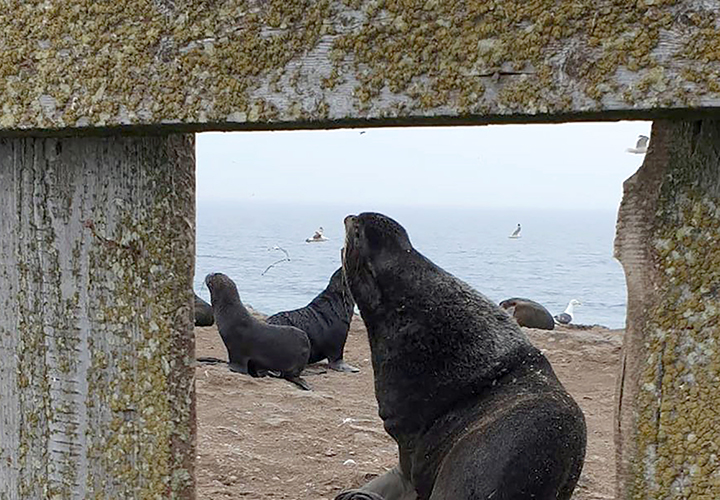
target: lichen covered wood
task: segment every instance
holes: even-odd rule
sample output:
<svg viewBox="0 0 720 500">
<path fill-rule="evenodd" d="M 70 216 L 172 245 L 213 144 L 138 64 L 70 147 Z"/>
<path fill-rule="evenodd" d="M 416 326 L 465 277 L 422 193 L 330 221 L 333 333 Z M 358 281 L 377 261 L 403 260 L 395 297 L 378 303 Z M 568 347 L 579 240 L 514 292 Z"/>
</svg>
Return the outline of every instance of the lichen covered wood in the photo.
<svg viewBox="0 0 720 500">
<path fill-rule="evenodd" d="M 384 117 L 386 123 L 404 123 L 410 118 L 439 123 L 446 117 L 473 123 L 509 120 L 553 120 L 624 117 L 649 118 L 671 108 L 719 108 L 720 100 L 720 0 L 502 0 L 300 0 L 220 0 L 121 0 L 110 2 L 76 0 L 72 2 L 4 2 L 0 18 L 0 130 L 11 132 L 57 128 L 156 125 L 185 130 L 341 126 Z"/>
<path fill-rule="evenodd" d="M 640 170 L 626 182 L 618 223 L 616 253 L 625 269 L 628 292 L 627 326 L 617 398 L 616 443 L 618 447 L 618 499 L 691 499 L 717 500 L 720 495 L 720 122 L 708 120 L 693 121 L 659 121 L 654 123 L 649 151 Z"/>
<path fill-rule="evenodd" d="M 0 498 L 11 500 L 37 498 L 139 498 L 145 499 L 194 498 L 193 470 L 195 431 L 193 367 L 192 282 L 194 263 L 194 137 L 190 135 L 45 139 L 0 139 L 0 414 Z"/>
</svg>

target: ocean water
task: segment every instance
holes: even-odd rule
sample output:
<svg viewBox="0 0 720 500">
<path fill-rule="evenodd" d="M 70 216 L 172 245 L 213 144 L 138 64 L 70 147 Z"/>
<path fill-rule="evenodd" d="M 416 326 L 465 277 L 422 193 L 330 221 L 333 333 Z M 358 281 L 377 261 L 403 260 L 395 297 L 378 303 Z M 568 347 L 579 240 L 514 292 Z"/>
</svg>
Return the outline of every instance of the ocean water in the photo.
<svg viewBox="0 0 720 500">
<path fill-rule="evenodd" d="M 616 213 L 611 211 L 499 209 L 336 205 L 320 206 L 274 204 L 266 202 L 215 202 L 199 200 L 197 205 L 195 291 L 208 301 L 209 294 L 203 282 L 205 275 L 211 272 L 224 272 L 236 282 L 243 302 L 266 314 L 304 306 L 325 287 L 330 276 L 340 265 L 340 252 L 344 238 L 343 220 L 346 215 L 363 211 L 379 211 L 395 219 L 405 227 L 415 248 L 443 268 L 471 285 L 496 303 L 514 296 L 529 298 L 542 303 L 553 315 L 562 312 L 570 299 L 577 298 L 583 305 L 575 309 L 575 323 L 604 325 L 613 328 L 623 328 L 625 323 L 626 297 L 625 280 L 621 266 L 612 256 Z M 304 243 L 318 226 L 323 226 L 328 241 L 321 243 Z M 508 238 L 518 223 L 522 224 L 522 238 Z M 290 259 L 265 269 L 286 256 L 276 246 L 288 251 Z"/>
</svg>

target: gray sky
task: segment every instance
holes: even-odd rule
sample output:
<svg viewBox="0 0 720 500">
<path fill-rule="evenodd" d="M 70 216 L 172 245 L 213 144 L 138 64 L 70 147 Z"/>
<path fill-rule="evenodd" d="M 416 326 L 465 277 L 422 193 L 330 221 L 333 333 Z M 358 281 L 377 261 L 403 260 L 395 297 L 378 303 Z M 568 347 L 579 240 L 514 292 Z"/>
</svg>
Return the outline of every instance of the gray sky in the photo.
<svg viewBox="0 0 720 500">
<path fill-rule="evenodd" d="M 199 200 L 257 200 L 302 203 L 362 203 L 509 208 L 568 208 L 617 209 L 622 193 L 622 182 L 640 167 L 643 156 L 625 152 L 626 147 L 634 147 L 638 134 L 649 135 L 651 122 L 609 122 L 553 125 L 499 125 L 495 126 L 367 129 L 362 135 L 360 129 L 325 131 L 204 133 L 197 135 L 197 194 Z"/>
</svg>

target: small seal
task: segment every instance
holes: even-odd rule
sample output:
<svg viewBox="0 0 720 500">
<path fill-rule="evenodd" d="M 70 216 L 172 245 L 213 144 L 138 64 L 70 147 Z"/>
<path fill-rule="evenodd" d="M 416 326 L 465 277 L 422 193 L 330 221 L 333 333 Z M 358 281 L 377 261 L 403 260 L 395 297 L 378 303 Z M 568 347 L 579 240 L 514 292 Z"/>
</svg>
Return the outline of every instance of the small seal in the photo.
<svg viewBox="0 0 720 500">
<path fill-rule="evenodd" d="M 214 318 L 213 313 L 212 306 L 206 302 L 200 297 L 195 293 L 194 317 L 195 315 L 195 326 L 199 326 L 203 327 L 212 326 L 214 323 Z"/>
<path fill-rule="evenodd" d="M 367 327 L 379 414 L 388 433 L 398 442 L 399 465 L 358 489 L 339 493 L 336 500 L 443 500 L 508 499 L 565 500 L 570 499 L 583 465 L 586 441 L 586 425 L 580 408 L 557 379 L 547 359 L 529 341 L 512 318 L 484 296 L 430 261 L 414 249 L 403 226 L 382 214 L 364 213 L 345 218 L 346 236 L 343 264 L 347 282 Z"/>
<path fill-rule="evenodd" d="M 262 376 L 269 371 L 279 371 L 282 377 L 306 390 L 310 390 L 309 384 L 299 376 L 306 365 L 310 352 L 310 343 L 306 334 L 301 330 L 291 326 L 281 326 L 269 325 L 252 317 L 242 303 L 235 283 L 228 277 L 221 273 L 208 274 L 204 281 L 210 292 L 213 311 L 217 324 L 219 333 L 228 351 L 229 366 L 231 370 L 257 377 Z"/>
<path fill-rule="evenodd" d="M 555 322 L 549 311 L 542 305 L 532 300 L 521 298 L 511 298 L 503 301 L 498 304 L 512 316 L 517 321 L 518 325 L 526 327 L 549 330 L 554 330 Z"/>
<path fill-rule="evenodd" d="M 311 351 L 308 363 L 315 363 L 327 358 L 331 369 L 343 372 L 358 372 L 359 370 L 344 362 L 343 358 L 344 348 L 354 310 L 354 302 L 345 282 L 342 267 L 333 273 L 326 288 L 306 306 L 299 309 L 277 313 L 267 319 L 267 324 L 294 326 L 304 331 L 308 336 L 311 346 Z"/>
</svg>

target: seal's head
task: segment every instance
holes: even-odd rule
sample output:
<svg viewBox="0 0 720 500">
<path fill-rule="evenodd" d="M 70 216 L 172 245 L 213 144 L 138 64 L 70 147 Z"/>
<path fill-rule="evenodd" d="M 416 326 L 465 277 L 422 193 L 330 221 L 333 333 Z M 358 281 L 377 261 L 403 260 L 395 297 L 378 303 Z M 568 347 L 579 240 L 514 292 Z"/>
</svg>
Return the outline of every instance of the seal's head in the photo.
<svg viewBox="0 0 720 500">
<path fill-rule="evenodd" d="M 220 302 L 228 302 L 239 301 L 239 296 L 237 288 L 234 282 L 226 275 L 222 273 L 210 273 L 205 278 L 205 283 L 209 290 L 211 297 L 211 303 L 215 306 Z"/>
<path fill-rule="evenodd" d="M 504 310 L 511 316 L 514 316 L 515 308 L 516 308 L 518 304 L 518 300 L 516 299 L 508 299 L 499 303 L 499 306 Z"/>
<path fill-rule="evenodd" d="M 342 254 L 344 271 L 347 282 L 352 294 L 361 310 L 364 308 L 378 306 L 381 296 L 379 284 L 385 271 L 397 266 L 404 257 L 413 252 L 413 248 L 411 244 L 407 233 L 401 225 L 394 220 L 384 215 L 377 213 L 366 212 L 358 215 L 350 215 L 345 218 L 345 246 Z"/>
</svg>

